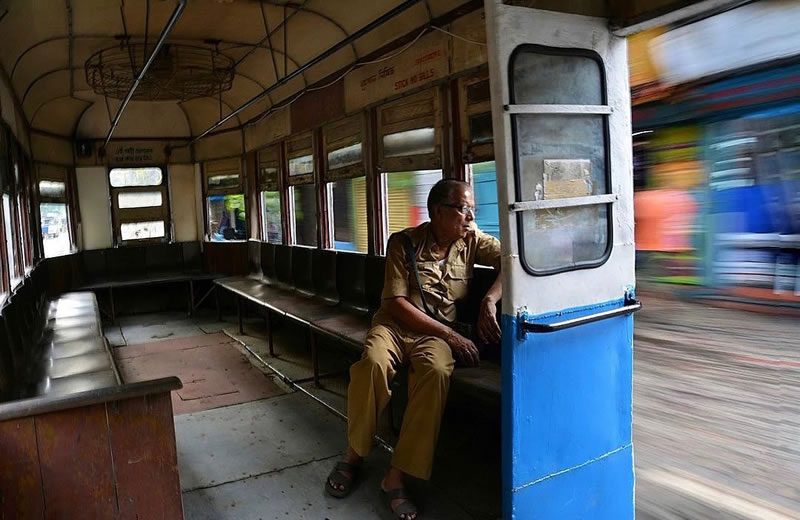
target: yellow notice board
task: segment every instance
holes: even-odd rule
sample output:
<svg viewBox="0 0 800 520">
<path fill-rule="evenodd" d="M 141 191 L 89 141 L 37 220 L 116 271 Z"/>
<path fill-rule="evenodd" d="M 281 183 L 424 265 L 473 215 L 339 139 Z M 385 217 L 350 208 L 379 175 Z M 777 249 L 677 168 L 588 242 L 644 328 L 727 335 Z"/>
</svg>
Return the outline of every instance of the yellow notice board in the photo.
<svg viewBox="0 0 800 520">
<path fill-rule="evenodd" d="M 443 78 L 449 75 L 449 63 L 447 37 L 443 33 L 435 32 L 424 36 L 403 53 L 391 59 L 365 66 L 355 70 L 345 78 L 345 106 L 348 114 L 363 107 Z"/>
</svg>

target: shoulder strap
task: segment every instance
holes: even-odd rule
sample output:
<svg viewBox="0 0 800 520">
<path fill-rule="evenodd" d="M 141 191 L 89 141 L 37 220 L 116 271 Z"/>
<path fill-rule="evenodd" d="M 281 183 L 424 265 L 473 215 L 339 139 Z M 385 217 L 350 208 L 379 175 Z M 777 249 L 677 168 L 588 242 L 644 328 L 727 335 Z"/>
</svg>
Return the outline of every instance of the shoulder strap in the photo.
<svg viewBox="0 0 800 520">
<path fill-rule="evenodd" d="M 398 237 L 402 242 L 407 262 L 409 263 L 414 274 L 424 310 L 426 314 L 435 319 L 435 315 L 431 311 L 428 306 L 426 300 L 419 275 L 416 256 L 416 249 L 410 237 L 407 233 L 401 231 L 393 234 L 392 237 Z"/>
</svg>

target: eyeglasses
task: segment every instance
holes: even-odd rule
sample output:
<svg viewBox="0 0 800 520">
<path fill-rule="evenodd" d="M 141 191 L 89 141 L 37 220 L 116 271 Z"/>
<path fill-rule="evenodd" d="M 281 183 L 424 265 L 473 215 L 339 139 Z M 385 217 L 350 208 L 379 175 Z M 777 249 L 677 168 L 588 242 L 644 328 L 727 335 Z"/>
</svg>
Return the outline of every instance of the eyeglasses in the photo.
<svg viewBox="0 0 800 520">
<path fill-rule="evenodd" d="M 442 205 L 455 209 L 460 213 L 465 216 L 470 215 L 475 218 L 477 212 L 477 208 L 471 206 L 465 205 L 456 205 L 443 203 Z"/>
</svg>

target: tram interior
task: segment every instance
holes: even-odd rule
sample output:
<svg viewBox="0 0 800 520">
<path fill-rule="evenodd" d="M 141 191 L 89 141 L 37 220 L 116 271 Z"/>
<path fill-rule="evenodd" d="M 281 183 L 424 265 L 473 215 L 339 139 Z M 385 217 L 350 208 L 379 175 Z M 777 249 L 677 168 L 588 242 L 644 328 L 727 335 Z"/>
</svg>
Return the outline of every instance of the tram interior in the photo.
<svg viewBox="0 0 800 520">
<path fill-rule="evenodd" d="M 368 518 L 385 511 L 376 490 L 390 453 L 378 447 L 353 498 L 340 502 L 323 494 L 324 476 L 346 447 L 345 424 L 334 412 L 346 410 L 347 367 L 359 357 L 371 316 L 379 305 L 388 235 L 427 220 L 425 198 L 430 187 L 443 176 L 465 180 L 475 186 L 478 227 L 500 237 L 483 0 L 228 1 L 216 0 L 38 1 L 0 0 L 0 183 L 2 187 L 0 369 L 0 454 L 9 470 L 0 474 L 2 514 L 15 518 L 70 517 L 78 510 L 97 518 Z M 455 372 L 432 482 L 418 485 L 427 518 L 496 518 L 500 516 L 500 368 L 498 347 L 489 347 L 480 367 Z M 607 18 L 614 27 L 630 27 L 688 3 L 666 1 L 561 2 L 512 0 L 508 4 Z M 492 269 L 476 267 L 470 297 L 461 312 L 474 319 L 478 302 L 495 277 Z M 396 379 L 396 398 L 379 431 L 390 446 L 402 419 L 403 378 Z"/>
</svg>

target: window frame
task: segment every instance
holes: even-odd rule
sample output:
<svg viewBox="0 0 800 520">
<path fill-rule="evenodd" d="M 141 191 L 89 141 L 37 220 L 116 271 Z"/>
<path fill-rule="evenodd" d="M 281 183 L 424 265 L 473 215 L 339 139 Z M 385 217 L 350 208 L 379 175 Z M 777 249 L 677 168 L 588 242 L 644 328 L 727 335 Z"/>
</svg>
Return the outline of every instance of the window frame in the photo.
<svg viewBox="0 0 800 520">
<path fill-rule="evenodd" d="M 210 197 L 221 195 L 241 195 L 244 197 L 245 213 L 247 212 L 248 200 L 248 193 L 245 188 L 244 175 L 244 164 L 243 157 L 239 155 L 231 156 L 208 160 L 201 163 L 202 177 L 203 206 L 204 228 L 204 241 L 220 243 L 235 242 L 243 242 L 248 238 L 217 241 L 212 239 L 210 223 Z M 219 188 L 210 188 L 209 183 L 209 179 L 225 171 L 226 168 L 215 169 L 214 166 L 222 165 L 227 162 L 232 165 L 236 163 L 238 178 L 238 185 Z M 249 237 L 249 222 L 245 218 L 245 235 Z M 234 170 L 228 168 L 229 173 Z"/>
<path fill-rule="evenodd" d="M 505 109 L 510 118 L 511 140 L 513 159 L 515 199 L 517 203 L 512 205 L 512 211 L 516 212 L 519 259 L 525 272 L 533 276 L 548 276 L 572 271 L 597 268 L 605 264 L 609 259 L 613 250 L 614 234 L 613 200 L 586 204 L 585 206 L 603 204 L 607 207 L 606 218 L 606 245 L 603 255 L 596 260 L 551 269 L 539 270 L 533 268 L 527 260 L 525 252 L 525 234 L 523 216 L 524 211 L 513 207 L 524 202 L 522 196 L 522 179 L 519 161 L 519 144 L 516 126 L 516 118 L 519 114 L 509 110 L 515 105 L 525 105 L 516 103 L 516 96 L 514 78 L 514 64 L 519 55 L 525 53 L 534 53 L 551 56 L 585 57 L 596 63 L 599 71 L 602 106 L 608 106 L 608 90 L 605 63 L 600 54 L 590 49 L 553 47 L 536 44 L 521 44 L 514 49 L 509 57 L 507 69 L 508 78 L 509 104 Z M 606 193 L 610 198 L 613 194 L 609 113 L 602 114 L 604 144 Z M 556 114 L 565 117 L 570 117 L 567 113 Z M 555 204 L 551 208 L 567 207 Z M 588 106 L 576 104 L 574 106 Z"/>
<path fill-rule="evenodd" d="M 282 142 L 280 141 L 266 146 L 256 151 L 256 195 L 258 203 L 259 223 L 261 234 L 260 240 L 267 243 L 280 244 L 286 243 L 284 220 L 284 198 L 282 192 L 282 182 L 284 171 L 284 163 L 282 157 Z M 265 192 L 274 192 L 278 193 L 281 236 L 281 242 L 270 242 L 266 222 L 266 209 L 264 203 L 263 196 Z M 274 179 L 269 179 L 261 173 L 262 164 L 271 164 L 273 161 L 276 165 L 277 171 Z M 271 153 L 273 155 L 268 160 L 262 161 L 262 154 Z"/>
<path fill-rule="evenodd" d="M 332 250 L 358 254 L 366 254 L 369 249 L 369 224 L 367 224 L 367 244 L 366 251 L 349 251 L 336 248 L 333 184 L 337 182 L 364 178 L 366 195 L 369 199 L 369 188 L 367 172 L 367 163 L 369 151 L 367 136 L 369 131 L 368 122 L 368 114 L 362 111 L 322 126 L 322 162 L 323 166 L 322 185 L 323 194 L 327 216 L 325 223 L 329 243 L 327 247 Z M 328 159 L 329 154 L 357 143 L 361 146 L 360 160 L 355 163 L 331 169 Z M 364 216 L 369 222 L 369 203 L 367 203 L 367 210 Z"/>
<path fill-rule="evenodd" d="M 413 94 L 379 105 L 376 110 L 377 114 L 377 130 L 376 135 L 378 158 L 378 171 L 383 172 L 395 172 L 444 169 L 442 157 L 443 145 L 443 133 L 442 96 L 439 88 L 434 86 Z M 384 137 L 397 133 L 432 127 L 434 131 L 434 151 L 429 153 L 386 157 L 384 147 Z M 395 120 L 387 120 L 388 111 L 395 109 L 403 110 L 421 104 L 431 103 L 431 110 L 424 114 L 409 114 L 407 118 Z"/>
<path fill-rule="evenodd" d="M 491 119 L 491 101 L 490 97 L 471 104 L 468 98 L 469 87 L 486 81 L 491 89 L 488 69 L 481 68 L 478 72 L 457 78 L 459 89 L 460 128 L 460 137 L 462 141 L 463 159 L 464 164 L 486 162 L 495 160 L 494 145 L 494 135 L 490 142 L 473 145 L 470 124 L 470 117 L 488 115 Z"/>
<path fill-rule="evenodd" d="M 106 175 L 111 200 L 112 220 L 114 244 L 121 247 L 161 243 L 169 243 L 171 239 L 171 216 L 169 195 L 168 166 L 159 164 L 152 165 L 122 166 L 109 166 Z M 132 186 L 114 187 L 111 183 L 111 172 L 115 169 L 136 169 L 139 168 L 159 168 L 162 175 L 160 184 L 147 186 Z M 164 236 L 155 238 L 129 239 L 123 239 L 121 229 L 123 224 L 154 221 L 163 220 L 164 224 Z M 162 202 L 160 206 L 134 208 L 120 208 L 118 198 L 120 193 L 133 193 L 152 192 L 161 191 Z"/>
</svg>

